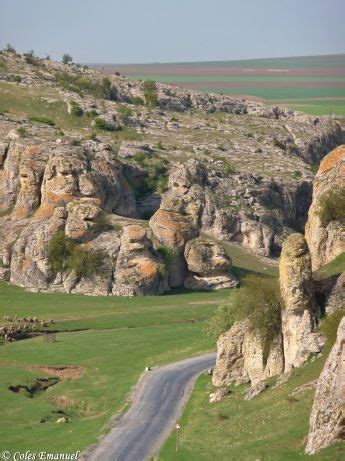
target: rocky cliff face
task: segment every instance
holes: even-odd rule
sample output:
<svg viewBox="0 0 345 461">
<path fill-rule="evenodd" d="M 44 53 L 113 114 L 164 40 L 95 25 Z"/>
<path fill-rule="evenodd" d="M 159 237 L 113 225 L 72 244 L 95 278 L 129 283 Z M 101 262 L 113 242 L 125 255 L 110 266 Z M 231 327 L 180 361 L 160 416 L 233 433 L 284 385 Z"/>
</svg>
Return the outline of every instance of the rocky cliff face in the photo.
<svg viewBox="0 0 345 461">
<path fill-rule="evenodd" d="M 345 415 L 344 411 L 345 405 L 345 317 L 343 317 L 338 329 L 337 338 L 332 350 L 326 362 L 323 370 L 318 380 L 316 388 L 315 398 L 310 418 L 310 427 L 306 449 L 306 453 L 313 454 L 323 448 L 327 447 L 336 441 L 345 439 Z"/>
<path fill-rule="evenodd" d="M 345 250 L 345 237 L 344 214 L 345 192 L 345 146 L 341 146 L 328 154 L 322 161 L 318 172 L 315 178 L 313 188 L 313 200 L 308 213 L 308 221 L 306 225 L 306 237 L 311 253 L 313 270 L 317 269 L 337 256 Z"/>
<path fill-rule="evenodd" d="M 46 117 L 30 120 L 19 115 L 15 105 L 0 117 L 0 253 L 3 259 L 1 278 L 31 289 L 82 292 L 90 294 L 149 294 L 180 286 L 196 289 L 215 289 L 234 286 L 237 282 L 230 273 L 231 260 L 213 239 L 237 242 L 259 255 L 274 256 L 279 254 L 285 236 L 293 230 L 302 230 L 311 198 L 312 173 L 309 166 L 341 141 L 341 129 L 337 123 L 330 123 L 283 108 L 270 107 L 222 95 L 208 95 L 160 84 L 155 87 L 157 108 L 145 106 L 145 85 L 115 76 L 107 77 L 91 69 L 36 59 L 35 65 L 27 64 L 24 57 L 5 52 L 1 54 L 5 64 L 1 71 L 1 90 L 11 96 L 19 89 L 29 108 L 32 98 L 63 125 L 63 130 Z M 102 254 L 103 268 L 96 274 L 76 272 L 63 263 L 60 271 L 53 270 L 49 254 L 50 240 L 59 232 L 83 254 Z M 167 249 L 170 253 L 169 262 L 160 257 Z M 80 82 L 88 82 L 81 89 Z"/>
<path fill-rule="evenodd" d="M 235 323 L 229 331 L 221 335 L 217 343 L 217 359 L 212 381 L 213 385 L 220 386 L 228 385 L 234 382 L 238 384 L 250 382 L 252 386 L 269 377 L 278 375 L 283 372 L 284 368 L 282 341 L 281 335 L 274 339 L 267 358 L 264 345 L 261 337 L 249 329 L 247 320 Z"/>
<path fill-rule="evenodd" d="M 285 371 L 290 371 L 292 368 L 301 366 L 307 359 L 311 352 L 320 352 L 323 344 L 319 335 L 314 332 L 318 320 L 319 314 L 314 298 L 314 291 L 311 267 L 311 260 L 309 250 L 306 242 L 304 238 L 301 234 L 291 234 L 284 243 L 282 253 L 280 258 L 279 273 L 280 289 L 282 300 L 282 327 L 284 351 Z"/>
</svg>

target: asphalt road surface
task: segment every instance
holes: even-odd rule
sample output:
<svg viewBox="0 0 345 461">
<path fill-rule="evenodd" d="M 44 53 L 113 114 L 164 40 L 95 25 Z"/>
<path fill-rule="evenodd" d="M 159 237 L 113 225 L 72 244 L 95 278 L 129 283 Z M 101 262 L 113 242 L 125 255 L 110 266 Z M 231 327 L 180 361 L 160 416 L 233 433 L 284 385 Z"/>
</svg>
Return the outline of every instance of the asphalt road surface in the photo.
<svg viewBox="0 0 345 461">
<path fill-rule="evenodd" d="M 215 365 L 216 353 L 209 354 L 188 359 L 157 368 L 142 375 L 138 383 L 133 402 L 128 412 L 117 421 L 116 425 L 94 450 L 88 453 L 84 458 L 90 461 L 143 461 L 153 456 L 160 448 L 173 429 L 180 414 L 191 393 L 195 381 L 200 373 Z"/>
</svg>

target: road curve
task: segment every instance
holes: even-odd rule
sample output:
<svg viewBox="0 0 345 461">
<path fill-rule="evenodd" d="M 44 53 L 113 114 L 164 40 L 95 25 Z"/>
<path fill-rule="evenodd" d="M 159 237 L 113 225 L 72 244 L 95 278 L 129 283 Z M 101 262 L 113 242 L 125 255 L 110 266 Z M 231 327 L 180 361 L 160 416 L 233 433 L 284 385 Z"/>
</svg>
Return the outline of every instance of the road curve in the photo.
<svg viewBox="0 0 345 461">
<path fill-rule="evenodd" d="M 143 461 L 156 454 L 172 430 L 181 412 L 191 393 L 195 381 L 198 375 L 205 370 L 214 366 L 216 354 L 213 353 L 191 358 L 160 367 L 142 375 L 138 383 L 133 402 L 128 412 L 116 421 L 116 425 L 94 450 L 84 455 L 83 459 L 90 461 Z"/>
</svg>

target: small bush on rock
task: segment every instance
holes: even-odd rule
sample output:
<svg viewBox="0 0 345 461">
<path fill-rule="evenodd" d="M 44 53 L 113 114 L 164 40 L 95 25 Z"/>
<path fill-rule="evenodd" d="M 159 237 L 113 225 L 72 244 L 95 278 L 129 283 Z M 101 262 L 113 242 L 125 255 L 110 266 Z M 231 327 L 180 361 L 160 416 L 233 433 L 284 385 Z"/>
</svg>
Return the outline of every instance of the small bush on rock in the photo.
<svg viewBox="0 0 345 461">
<path fill-rule="evenodd" d="M 49 125 L 50 126 L 55 126 L 55 122 L 51 119 L 47 117 L 43 116 L 32 116 L 28 118 L 30 119 L 28 120 L 35 122 Z"/>
<path fill-rule="evenodd" d="M 321 221 L 324 226 L 328 225 L 328 223 L 334 220 L 345 221 L 345 189 L 339 188 L 341 189 L 331 190 L 325 193 L 322 197 L 320 201 L 320 206 L 319 217 Z"/>
<path fill-rule="evenodd" d="M 265 346 L 268 350 L 273 340 L 281 330 L 281 307 L 279 290 L 277 280 L 255 275 L 250 275 L 244 279 L 240 288 L 232 291 L 229 300 L 219 307 L 215 314 L 206 324 L 205 332 L 211 337 L 216 339 L 221 334 L 230 329 L 235 322 L 248 319 L 250 329 L 261 337 Z"/>
</svg>

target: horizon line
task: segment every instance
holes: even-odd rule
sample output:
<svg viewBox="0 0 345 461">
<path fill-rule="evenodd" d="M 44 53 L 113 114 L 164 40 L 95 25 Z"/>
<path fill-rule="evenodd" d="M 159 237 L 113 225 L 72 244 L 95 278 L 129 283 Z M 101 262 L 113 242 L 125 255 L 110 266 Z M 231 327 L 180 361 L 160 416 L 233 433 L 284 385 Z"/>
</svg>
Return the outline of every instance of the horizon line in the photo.
<svg viewBox="0 0 345 461">
<path fill-rule="evenodd" d="M 276 60 L 282 59 L 303 58 L 326 57 L 345 56 L 345 51 L 340 53 L 336 53 L 305 55 L 293 55 L 274 57 L 251 58 L 231 59 L 204 60 L 190 61 L 168 61 L 134 62 L 123 63 L 115 62 L 83 62 L 80 64 L 99 65 L 116 65 L 120 66 L 139 65 L 166 65 L 187 64 L 210 63 L 234 62 L 249 61 Z"/>
</svg>

